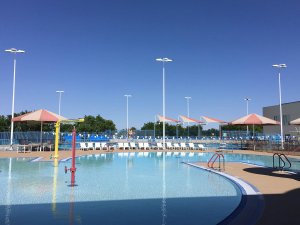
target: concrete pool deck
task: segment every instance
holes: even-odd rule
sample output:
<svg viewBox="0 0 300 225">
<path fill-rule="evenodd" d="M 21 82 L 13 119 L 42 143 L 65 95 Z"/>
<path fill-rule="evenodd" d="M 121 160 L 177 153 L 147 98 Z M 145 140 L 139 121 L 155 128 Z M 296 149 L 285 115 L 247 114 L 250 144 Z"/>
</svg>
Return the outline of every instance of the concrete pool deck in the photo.
<svg viewBox="0 0 300 225">
<path fill-rule="evenodd" d="M 300 201 L 300 175 L 284 172 L 276 171 L 272 169 L 243 163 L 233 163 L 226 163 L 225 172 L 230 175 L 241 179 L 254 186 L 262 193 L 265 203 L 261 217 L 256 224 L 263 225 L 275 224 L 299 225 L 300 223 L 299 205 Z M 44 151 L 22 153 L 18 153 L 14 151 L 0 151 L 0 158 L 19 157 L 29 157 L 36 158 L 40 157 L 42 161 L 53 161 L 54 152 Z M 117 152 L 137 152 L 141 150 L 116 150 L 108 152 L 109 151 L 95 150 L 84 151 L 76 150 L 76 156 L 106 153 Z M 223 153 L 232 154 L 246 154 L 267 155 L 272 156 L 273 153 L 255 151 L 235 150 L 233 151 L 223 151 Z M 59 151 L 59 160 L 71 157 L 71 151 Z M 161 151 L 163 150 L 145 150 L 142 152 L 154 152 Z M 206 166 L 206 163 L 196 162 L 195 165 Z M 216 152 L 214 151 L 202 151 L 196 150 L 190 152 Z M 299 160 L 300 156 L 294 156 L 288 155 Z M 182 150 L 188 152 L 191 150 Z M 174 152 L 178 150 L 170 150 Z"/>
</svg>

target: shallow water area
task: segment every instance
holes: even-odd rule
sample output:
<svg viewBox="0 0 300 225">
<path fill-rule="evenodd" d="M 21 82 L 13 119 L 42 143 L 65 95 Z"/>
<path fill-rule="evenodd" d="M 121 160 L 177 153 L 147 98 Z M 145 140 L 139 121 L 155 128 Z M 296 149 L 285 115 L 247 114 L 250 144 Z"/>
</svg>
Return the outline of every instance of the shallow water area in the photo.
<svg viewBox="0 0 300 225">
<path fill-rule="evenodd" d="M 70 167 L 71 161 L 61 162 L 56 166 L 49 162 L 31 162 L 31 159 L 20 158 L 14 159 L 1 159 L 1 172 L 0 181 L 3 187 L 0 191 L 0 224 L 101 224 L 199 224 L 199 221 L 205 221 L 205 224 L 216 224 L 232 213 L 239 204 L 241 199 L 241 192 L 232 182 L 218 175 L 189 166 L 182 163 L 189 161 L 199 161 L 204 154 L 163 156 L 156 153 L 118 153 L 83 156 L 76 159 L 76 187 L 70 187 L 70 174 L 64 172 L 64 166 Z"/>
</svg>

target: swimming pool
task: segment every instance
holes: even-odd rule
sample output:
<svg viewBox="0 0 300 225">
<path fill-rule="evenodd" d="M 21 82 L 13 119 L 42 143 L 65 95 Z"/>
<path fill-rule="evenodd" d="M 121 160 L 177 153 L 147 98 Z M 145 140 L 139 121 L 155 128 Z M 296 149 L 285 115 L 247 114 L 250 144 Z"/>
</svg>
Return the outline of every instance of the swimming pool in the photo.
<svg viewBox="0 0 300 225">
<path fill-rule="evenodd" d="M 175 155 L 164 157 L 155 153 L 141 153 L 136 153 L 96 155 L 77 157 L 76 187 L 69 187 L 70 175 L 64 173 L 64 165 L 70 167 L 70 161 L 62 162 L 55 168 L 51 162 L 30 162 L 29 158 L 5 159 L 0 159 L 0 224 L 12 225 L 19 224 L 110 224 L 198 224 L 200 220 L 205 224 L 216 224 L 231 214 L 241 202 L 241 191 L 237 186 L 227 179 L 221 176 L 183 164 L 182 161 L 198 161 L 205 156 L 197 153 L 193 155 L 187 154 L 183 156 Z"/>
</svg>

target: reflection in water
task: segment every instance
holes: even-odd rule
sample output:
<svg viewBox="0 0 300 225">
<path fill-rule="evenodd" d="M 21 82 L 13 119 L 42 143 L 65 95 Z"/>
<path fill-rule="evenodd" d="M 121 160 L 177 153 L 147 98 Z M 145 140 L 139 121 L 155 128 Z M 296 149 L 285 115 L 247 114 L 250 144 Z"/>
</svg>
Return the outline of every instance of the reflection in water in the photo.
<svg viewBox="0 0 300 225">
<path fill-rule="evenodd" d="M 166 225 L 166 220 L 167 216 L 166 205 L 167 204 L 166 199 L 166 189 L 165 172 L 165 156 L 166 152 L 163 152 L 163 173 L 162 180 L 163 178 L 162 183 L 162 225 Z"/>
<path fill-rule="evenodd" d="M 74 224 L 74 199 L 75 201 L 74 192 L 74 186 L 71 186 L 70 197 L 70 202 L 69 217 L 69 224 L 72 225 Z"/>
<path fill-rule="evenodd" d="M 54 160 L 54 167 L 53 182 L 52 200 L 52 210 L 53 214 L 56 214 L 56 195 L 57 181 L 58 165 L 58 160 L 56 157 Z"/>
<path fill-rule="evenodd" d="M 9 168 L 8 173 L 7 190 L 7 194 L 5 210 L 5 225 L 10 225 L 10 221 L 11 207 L 10 191 L 11 187 L 11 176 L 12 162 L 12 158 L 9 158 Z"/>
</svg>

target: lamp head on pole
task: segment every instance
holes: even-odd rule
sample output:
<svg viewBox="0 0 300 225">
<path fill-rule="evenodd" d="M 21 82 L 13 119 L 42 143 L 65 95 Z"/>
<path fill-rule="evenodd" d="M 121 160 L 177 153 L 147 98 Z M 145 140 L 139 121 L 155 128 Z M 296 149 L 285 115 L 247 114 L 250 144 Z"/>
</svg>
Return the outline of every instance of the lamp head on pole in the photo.
<svg viewBox="0 0 300 225">
<path fill-rule="evenodd" d="M 132 97 L 132 95 L 124 95 L 124 97 L 128 97 L 126 98 L 131 97 Z"/>
<path fill-rule="evenodd" d="M 287 68 L 287 65 L 285 64 L 275 64 L 273 65 L 272 66 L 272 67 L 281 68 Z"/>
<path fill-rule="evenodd" d="M 250 101 L 251 99 L 247 97 L 243 99 L 246 101 Z"/>
<path fill-rule="evenodd" d="M 167 58 L 157 58 L 156 61 L 161 62 L 171 62 L 174 60 Z"/>
<path fill-rule="evenodd" d="M 64 93 L 64 91 L 56 91 L 56 93 Z"/>
<path fill-rule="evenodd" d="M 17 54 L 15 53 L 25 53 L 25 51 L 23 50 L 18 50 L 14 48 L 10 48 L 12 49 L 6 49 L 5 52 L 13 53 Z"/>
</svg>

